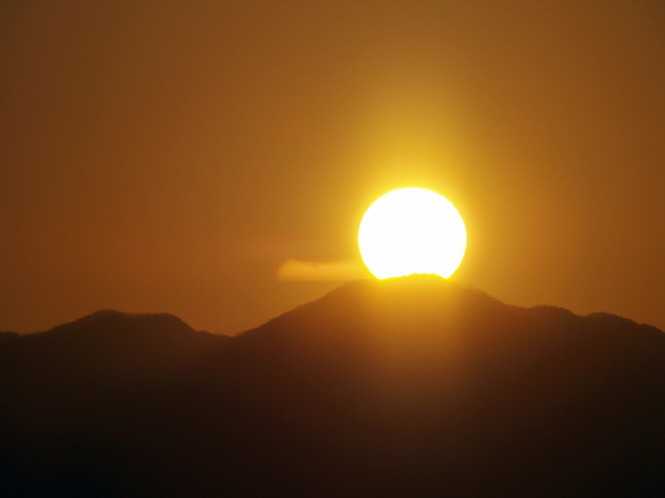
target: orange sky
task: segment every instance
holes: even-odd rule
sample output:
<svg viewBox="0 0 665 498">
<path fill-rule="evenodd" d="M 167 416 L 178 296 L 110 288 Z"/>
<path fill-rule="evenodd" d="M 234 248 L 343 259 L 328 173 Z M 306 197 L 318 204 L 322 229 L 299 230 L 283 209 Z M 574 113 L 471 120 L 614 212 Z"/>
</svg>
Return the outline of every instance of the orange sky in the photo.
<svg viewBox="0 0 665 498">
<path fill-rule="evenodd" d="M 127 311 L 164 311 L 176 314 L 196 328 L 234 334 L 325 293 L 351 276 L 357 263 L 356 230 L 365 208 L 380 195 L 395 188 L 415 186 L 436 190 L 454 203 L 467 221 L 468 254 L 455 276 L 513 305 L 554 304 L 582 314 L 603 310 L 665 328 L 665 7 L 659 1 L 596 2 L 426 1 L 396 2 L 140 2 L 2 2 L 0 12 L 0 330 L 37 331 L 106 307 Z M 303 278 L 276 278 L 285 263 L 304 269 Z M 319 281 L 307 272 L 323 267 Z"/>
</svg>

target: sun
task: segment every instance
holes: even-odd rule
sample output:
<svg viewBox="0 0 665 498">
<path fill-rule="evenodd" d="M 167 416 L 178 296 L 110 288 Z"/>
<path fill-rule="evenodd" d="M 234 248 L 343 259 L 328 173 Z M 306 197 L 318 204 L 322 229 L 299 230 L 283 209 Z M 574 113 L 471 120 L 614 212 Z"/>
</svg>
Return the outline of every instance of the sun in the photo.
<svg viewBox="0 0 665 498">
<path fill-rule="evenodd" d="M 409 275 L 415 273 L 437 274 L 444 278 L 448 278 L 455 272 L 462 260 L 466 249 L 466 229 L 463 219 L 455 207 L 444 197 L 432 191 L 420 188 L 404 188 L 387 193 L 375 201 L 365 213 L 360 224 L 358 236 L 359 249 L 363 260 L 370 272 L 379 279 Z"/>
</svg>

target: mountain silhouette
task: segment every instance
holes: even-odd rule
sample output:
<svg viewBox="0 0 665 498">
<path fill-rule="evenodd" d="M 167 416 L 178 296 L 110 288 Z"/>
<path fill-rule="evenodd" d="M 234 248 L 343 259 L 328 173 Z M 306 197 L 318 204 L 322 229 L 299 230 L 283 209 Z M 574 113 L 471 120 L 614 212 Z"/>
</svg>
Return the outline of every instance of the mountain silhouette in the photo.
<svg viewBox="0 0 665 498">
<path fill-rule="evenodd" d="M 0 339 L 0 493 L 4 496 L 649 496 L 661 496 L 665 486 L 665 333 L 604 312 L 582 317 L 560 308 L 545 306 L 526 308 L 506 305 L 478 290 L 434 276 L 418 275 L 402 278 L 354 282 L 233 338 L 197 332 L 172 315 L 130 315 L 105 310 L 39 334 Z"/>
</svg>

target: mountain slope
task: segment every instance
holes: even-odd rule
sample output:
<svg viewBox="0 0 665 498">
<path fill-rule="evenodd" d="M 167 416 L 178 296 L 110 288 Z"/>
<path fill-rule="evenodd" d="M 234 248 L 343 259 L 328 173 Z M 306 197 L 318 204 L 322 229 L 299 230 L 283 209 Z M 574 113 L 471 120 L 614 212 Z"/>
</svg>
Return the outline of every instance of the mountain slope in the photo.
<svg viewBox="0 0 665 498">
<path fill-rule="evenodd" d="M 653 493 L 663 482 L 665 440 L 662 421 L 665 416 L 665 337 L 660 330 L 606 314 L 580 317 L 560 308 L 542 306 L 528 309 L 504 305 L 481 292 L 433 277 L 413 276 L 405 279 L 359 282 L 348 285 L 315 302 L 288 313 L 236 339 L 236 347 L 246 347 L 251 364 L 272 365 L 264 379 L 266 392 L 279 378 L 282 385 L 299 386 L 300 392 L 324 394 L 325 400 L 342 399 L 335 408 L 343 423 L 347 406 L 357 407 L 351 417 L 361 417 L 368 446 L 378 449 L 372 458 L 388 457 L 381 465 L 380 479 L 390 482 L 389 489 L 409 494 L 418 486 L 424 494 L 447 489 L 495 494 L 502 490 L 507 494 L 575 491 Z M 343 446 L 359 432 L 355 420 L 339 440 Z M 396 465 L 401 471 L 392 473 L 388 469 Z"/>
<path fill-rule="evenodd" d="M 659 496 L 664 484 L 665 334 L 655 328 L 603 313 L 581 317 L 556 307 L 521 308 L 506 305 L 479 291 L 431 276 L 354 282 L 243 334 L 227 340 L 195 332 L 173 316 L 131 317 L 106 311 L 45 333 L 0 344 L 0 412 L 5 422 L 0 430 L 0 485 L 13 494 L 211 496 L 289 496 L 594 495 Z"/>
<path fill-rule="evenodd" d="M 166 314 L 126 314 L 110 310 L 102 310 L 70 323 L 61 325 L 47 331 L 13 338 L 0 349 L 0 373 L 11 367 L 27 371 L 29 378 L 42 374 L 53 382 L 65 377 L 69 381 L 119 382 L 126 378 L 167 375 L 190 362 L 206 350 L 224 342 L 229 337 L 194 331 L 177 317 Z"/>
</svg>

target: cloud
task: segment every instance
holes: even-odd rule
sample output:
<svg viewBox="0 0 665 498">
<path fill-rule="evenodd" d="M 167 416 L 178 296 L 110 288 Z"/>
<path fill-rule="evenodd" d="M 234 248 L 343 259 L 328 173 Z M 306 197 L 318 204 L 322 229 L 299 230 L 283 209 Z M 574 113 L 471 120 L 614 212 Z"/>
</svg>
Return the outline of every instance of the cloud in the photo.
<svg viewBox="0 0 665 498">
<path fill-rule="evenodd" d="M 347 281 L 367 277 L 367 271 L 361 263 L 355 260 L 321 261 L 306 261 L 295 259 L 288 259 L 279 266 L 276 273 L 276 277 L 280 280 L 303 281 Z"/>
</svg>

